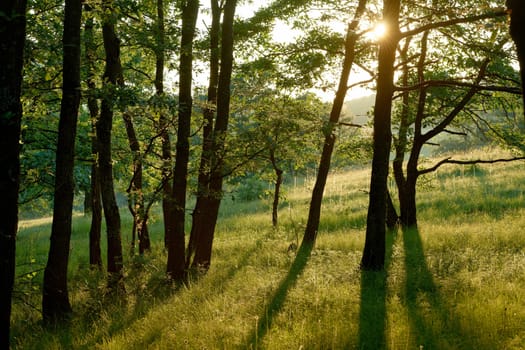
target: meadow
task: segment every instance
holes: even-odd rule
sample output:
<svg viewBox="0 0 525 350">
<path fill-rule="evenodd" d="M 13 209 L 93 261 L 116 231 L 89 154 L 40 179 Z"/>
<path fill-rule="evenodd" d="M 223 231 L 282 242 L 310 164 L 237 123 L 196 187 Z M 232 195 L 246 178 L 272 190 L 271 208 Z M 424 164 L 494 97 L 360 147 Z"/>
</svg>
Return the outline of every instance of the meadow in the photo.
<svg viewBox="0 0 525 350">
<path fill-rule="evenodd" d="M 17 248 L 17 278 L 12 320 L 13 349 L 378 349 L 525 349 L 525 162 L 470 166 L 445 166 L 421 179 L 418 191 L 419 230 L 390 232 L 387 237 L 387 265 L 384 272 L 362 272 L 359 267 L 365 234 L 369 170 L 365 168 L 332 173 L 327 184 L 318 240 L 311 254 L 288 249 L 291 243 L 299 241 L 305 225 L 312 183 L 288 185 L 280 211 L 280 225 L 272 229 L 269 202 L 265 200 L 246 202 L 225 198 L 215 239 L 212 266 L 206 275 L 178 287 L 165 282 L 166 255 L 163 245 L 161 216 L 157 207 L 150 226 L 153 238 L 153 251 L 145 256 L 125 254 L 126 300 L 117 300 L 105 294 L 105 273 L 90 269 L 88 262 L 88 237 L 90 218 L 75 215 L 71 251 L 69 287 L 74 314 L 69 324 L 52 329 L 41 327 L 40 291 L 49 240 L 50 220 L 44 219 L 21 222 Z M 123 241 L 127 252 L 129 243 L 130 217 L 123 216 Z M 477 154 L 465 154 L 462 158 L 478 158 Z M 390 186 L 395 197 L 395 185 L 391 181 Z"/>
</svg>

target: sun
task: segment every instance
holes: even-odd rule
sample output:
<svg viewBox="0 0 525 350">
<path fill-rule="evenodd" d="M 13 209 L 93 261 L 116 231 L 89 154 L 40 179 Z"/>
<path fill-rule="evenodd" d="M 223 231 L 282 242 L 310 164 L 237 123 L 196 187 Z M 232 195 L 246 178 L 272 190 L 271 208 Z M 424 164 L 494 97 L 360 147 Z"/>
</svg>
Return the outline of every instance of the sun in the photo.
<svg viewBox="0 0 525 350">
<path fill-rule="evenodd" d="M 382 22 L 377 22 L 374 26 L 367 34 L 368 38 L 374 41 L 378 41 L 382 39 L 385 35 L 386 34 L 388 29 L 386 24 Z"/>
</svg>

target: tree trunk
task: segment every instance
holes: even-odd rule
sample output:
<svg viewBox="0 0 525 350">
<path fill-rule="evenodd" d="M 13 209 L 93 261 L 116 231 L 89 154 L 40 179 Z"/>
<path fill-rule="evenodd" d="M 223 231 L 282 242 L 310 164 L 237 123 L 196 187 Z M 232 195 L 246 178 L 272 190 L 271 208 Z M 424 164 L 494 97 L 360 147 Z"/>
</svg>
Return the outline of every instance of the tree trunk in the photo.
<svg viewBox="0 0 525 350">
<path fill-rule="evenodd" d="M 395 157 L 393 161 L 393 173 L 398 191 L 398 198 L 400 205 L 400 221 L 403 226 L 403 215 L 406 199 L 405 188 L 406 180 L 404 170 L 404 160 L 408 145 L 408 130 L 411 123 L 410 118 L 410 91 L 404 91 L 401 96 L 402 102 L 398 134 L 394 144 L 395 152 Z M 408 62 L 408 52 L 411 40 L 407 38 L 403 47 L 400 53 L 401 61 L 403 62 Z M 403 86 L 408 86 L 409 82 L 410 66 L 406 63 L 403 66 L 403 71 L 401 79 Z"/>
<path fill-rule="evenodd" d="M 91 216 L 91 223 L 89 235 L 89 255 L 90 265 L 95 268 L 102 269 L 102 261 L 100 244 L 101 236 L 102 210 L 99 169 L 98 160 L 98 140 L 96 132 L 96 126 L 98 118 L 99 108 L 97 100 L 94 94 L 96 89 L 94 69 L 96 53 L 96 45 L 93 38 L 94 24 L 93 18 L 89 17 L 86 20 L 84 32 L 85 58 L 88 71 L 87 82 L 88 89 L 87 98 L 87 103 L 92 125 L 91 150 L 93 160 L 91 168 L 90 200 L 88 204 L 91 208 L 90 210 Z M 85 5 L 85 12 L 91 11 L 90 5 Z"/>
<path fill-rule="evenodd" d="M 26 31 L 26 0 L 3 0 L 0 4 L 0 12 L 4 14 L 0 18 L 0 150 L 0 212 L 0 286 L 0 349 L 9 349 L 10 341 L 10 329 L 11 301 L 15 271 L 15 261 L 16 237 L 18 226 L 18 195 L 20 180 L 20 135 L 22 112 L 22 105 L 20 101 L 22 78 L 23 56 Z"/>
<path fill-rule="evenodd" d="M 314 244 L 316 239 L 320 221 L 320 216 L 322 200 L 330 165 L 336 137 L 334 131 L 335 127 L 339 121 L 347 90 L 348 81 L 355 56 L 355 47 L 358 37 L 356 30 L 359 24 L 361 18 L 366 8 L 367 0 L 360 0 L 355 13 L 353 21 L 348 25 L 345 44 L 345 55 L 341 74 L 337 91 L 334 100 L 327 129 L 325 132 L 325 139 L 319 165 L 319 169 L 312 194 L 306 228 L 304 234 L 303 243 Z"/>
<path fill-rule="evenodd" d="M 225 140 L 227 133 L 230 109 L 230 89 L 233 64 L 233 53 L 234 35 L 233 28 L 234 18 L 237 0 L 226 0 L 224 4 L 224 11 L 222 28 L 220 62 L 220 70 L 218 82 L 217 109 L 217 113 L 212 142 L 210 182 L 209 192 L 203 206 L 203 212 L 199 213 L 204 215 L 209 222 L 194 221 L 198 226 L 195 228 L 198 239 L 195 243 L 195 256 L 191 266 L 202 270 L 207 271 L 211 262 L 211 255 L 215 229 L 222 196 L 223 173 Z"/>
<path fill-rule="evenodd" d="M 275 181 L 275 185 L 274 196 L 272 206 L 272 223 L 273 227 L 278 227 L 278 211 L 280 192 L 281 185 L 283 180 L 282 179 L 283 170 L 278 167 L 275 157 L 275 150 L 271 148 L 270 153 L 270 159 L 276 175 Z"/>
<path fill-rule="evenodd" d="M 115 23 L 113 5 L 111 0 L 107 0 L 104 4 L 106 8 L 106 13 L 110 13 L 105 19 L 102 26 L 104 46 L 106 57 L 106 65 L 103 79 L 106 93 L 102 99 L 100 116 L 97 125 L 97 134 L 99 142 L 99 159 L 100 181 L 103 206 L 107 230 L 107 256 L 108 286 L 112 292 L 124 292 L 123 277 L 123 261 L 121 237 L 121 227 L 120 216 L 114 189 L 112 160 L 111 153 L 111 140 L 113 117 L 113 103 L 118 81 L 122 79 L 120 60 L 120 43 L 115 31 Z"/>
<path fill-rule="evenodd" d="M 161 173 L 162 185 L 162 207 L 165 237 L 164 235 L 165 248 L 167 245 L 167 239 L 169 228 L 174 226 L 174 222 L 170 223 L 172 217 L 168 214 L 174 211 L 174 203 L 171 197 L 172 193 L 171 178 L 172 158 L 171 143 L 169 131 L 171 126 L 163 110 L 163 104 L 161 104 L 161 110 L 159 118 L 159 131 L 161 142 L 162 174 Z M 157 0 L 157 27 L 156 44 L 157 46 L 155 52 L 156 61 L 155 82 L 156 96 L 162 100 L 164 96 L 164 79 L 165 57 L 165 35 L 164 12 L 164 4 L 163 0 Z"/>
<path fill-rule="evenodd" d="M 391 231 L 395 229 L 397 224 L 398 224 L 399 218 L 394 205 L 389 191 L 387 191 L 387 206 L 386 223 L 386 227 Z"/>
<path fill-rule="evenodd" d="M 143 185 L 143 179 L 142 158 L 139 141 L 138 141 L 132 120 L 131 114 L 128 112 L 124 112 L 123 117 L 124 123 L 128 138 L 130 149 L 133 155 L 132 170 L 132 178 L 127 192 L 130 203 L 130 211 L 133 217 L 134 222 L 133 226 L 132 235 L 134 237 L 136 231 L 139 243 L 139 254 L 144 254 L 145 252 L 150 250 L 150 241 L 147 223 L 147 219 L 144 202 Z M 134 239 L 133 244 L 132 248 L 134 248 Z"/>
<path fill-rule="evenodd" d="M 100 244 L 101 238 L 102 208 L 100 184 L 100 179 L 98 165 L 98 161 L 95 160 L 92 165 L 91 174 L 91 194 L 92 192 L 91 201 L 91 223 L 89 235 L 89 253 L 90 265 L 99 269 L 102 269 L 102 261 Z M 92 148 L 96 147 L 97 142 L 96 136 L 93 136 L 92 144 Z M 98 155 L 98 151 L 95 150 L 94 155 Z"/>
<path fill-rule="evenodd" d="M 44 274 L 42 309 L 44 323 L 51 323 L 66 319 L 72 311 L 68 295 L 67 276 L 71 233 L 74 190 L 74 154 L 80 96 L 80 36 L 82 5 L 80 0 L 66 0 L 65 5 L 63 41 L 63 84 L 56 159 L 54 203 L 53 218 L 48 259 Z"/>
<path fill-rule="evenodd" d="M 399 22 L 400 0 L 384 0 L 384 22 L 389 23 L 389 32 L 381 41 L 379 50 L 378 65 L 378 74 L 377 88 L 374 112 L 374 126 L 372 170 L 370 186 L 369 203 L 365 244 L 360 268 L 367 270 L 380 270 L 384 268 L 385 256 L 385 240 L 387 197 L 387 181 L 389 169 L 389 159 L 391 143 L 391 111 L 393 91 L 394 66 L 396 51 L 399 40 Z"/>
<path fill-rule="evenodd" d="M 519 62 L 520 66 L 520 72 L 522 87 L 522 98 L 523 103 L 524 107 L 524 116 L 525 114 L 525 94 L 523 94 L 525 90 L 525 38 L 524 34 L 525 30 L 525 3 L 521 0 L 507 0 L 507 6 L 510 13 L 510 33 L 513 40 L 515 44 Z"/>
<path fill-rule="evenodd" d="M 209 196 L 211 158 L 212 150 L 212 139 L 214 123 L 214 118 L 217 102 L 217 89 L 219 73 L 219 39 L 221 10 L 217 0 L 211 0 L 212 20 L 209 33 L 210 41 L 210 74 L 208 90 L 207 104 L 203 111 L 203 140 L 201 156 L 199 167 L 196 204 L 192 213 L 192 223 L 186 258 L 186 269 L 190 268 L 195 252 L 195 243 L 200 239 L 197 236 L 199 223 L 202 219 L 200 213 L 206 210 L 207 202 L 206 198 Z"/>
<path fill-rule="evenodd" d="M 417 218 L 416 195 L 416 190 L 417 178 L 411 177 L 410 180 L 406 181 L 403 188 L 403 195 L 399 195 L 400 205 L 400 217 L 401 225 L 405 228 L 417 228 Z"/>
<path fill-rule="evenodd" d="M 195 223 L 195 231 L 197 239 L 195 243 L 195 253 L 191 264 L 191 268 L 204 273 L 208 270 L 211 263 L 211 257 L 215 228 L 221 201 L 220 197 L 220 193 L 214 195 L 211 193 L 201 199 L 201 211 L 194 213 Z M 222 177 L 216 182 L 220 182 L 222 187 Z M 217 184 L 211 186 L 215 188 L 220 186 Z"/>
<path fill-rule="evenodd" d="M 170 215 L 173 219 L 172 226 L 167 233 L 167 244 L 168 252 L 167 273 L 169 277 L 175 281 L 182 281 L 185 274 L 185 219 L 187 179 L 189 156 L 189 140 L 191 123 L 192 105 L 193 45 L 199 6 L 199 0 L 189 0 L 183 5 L 182 14 L 182 26 L 179 77 L 179 99 L 178 122 L 175 165 L 173 173 L 173 193 L 174 207 Z"/>
</svg>

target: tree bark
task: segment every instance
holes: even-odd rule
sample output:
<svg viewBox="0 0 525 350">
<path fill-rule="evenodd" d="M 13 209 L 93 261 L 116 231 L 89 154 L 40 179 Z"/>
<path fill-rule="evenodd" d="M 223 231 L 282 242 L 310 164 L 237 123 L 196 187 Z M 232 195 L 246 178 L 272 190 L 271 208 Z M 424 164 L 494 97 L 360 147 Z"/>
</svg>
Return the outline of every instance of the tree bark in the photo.
<svg viewBox="0 0 525 350">
<path fill-rule="evenodd" d="M 400 205 L 400 216 L 399 220 L 403 224 L 404 211 L 406 199 L 405 188 L 406 180 L 404 170 L 404 160 L 408 145 L 408 130 L 411 123 L 410 114 L 410 91 L 403 91 L 401 98 L 402 102 L 399 126 L 397 137 L 394 144 L 395 152 L 395 157 L 393 161 L 393 173 L 398 191 L 398 198 Z M 407 38 L 400 53 L 401 61 L 406 63 L 403 66 L 401 81 L 403 86 L 409 86 L 409 77 L 410 71 L 408 63 L 408 51 L 410 46 L 411 38 Z"/>
<path fill-rule="evenodd" d="M 275 184 L 274 195 L 272 206 L 272 223 L 273 227 L 278 227 L 278 212 L 280 192 L 281 185 L 283 180 L 282 178 L 283 170 L 278 167 L 275 157 L 275 150 L 271 148 L 270 153 L 270 159 L 276 176 L 275 180 Z"/>
<path fill-rule="evenodd" d="M 525 3 L 521 0 L 507 0 L 506 4 L 510 14 L 510 34 L 515 44 L 520 66 L 520 71 L 522 90 L 522 99 L 524 107 L 524 117 L 525 115 L 525 94 L 523 93 L 525 90 L 525 19 Z"/>
<path fill-rule="evenodd" d="M 419 90 L 416 112 L 414 118 L 414 138 L 410 152 L 409 159 L 406 168 L 406 177 L 403 170 L 403 161 L 407 145 L 407 132 L 411 123 L 409 115 L 409 109 L 410 99 L 408 90 L 403 93 L 403 105 L 398 138 L 398 143 L 396 146 L 396 157 L 393 164 L 394 175 L 398 189 L 398 195 L 400 206 L 400 220 L 401 224 L 404 228 L 417 227 L 416 198 L 416 187 L 418 175 L 417 166 L 419 157 L 423 144 L 421 136 L 426 100 L 426 87 L 422 86 Z M 426 63 L 427 47 L 427 43 L 429 31 L 425 31 L 421 40 L 421 51 L 418 62 L 417 71 L 418 81 L 424 81 L 425 77 L 424 72 L 424 67 Z M 405 65 L 402 79 L 404 86 L 408 86 L 409 67 Z M 408 38 L 401 55 L 404 62 L 408 61 L 407 53 L 409 42 Z"/>
<path fill-rule="evenodd" d="M 396 227 L 398 223 L 399 219 L 399 217 L 397 213 L 394 205 L 389 191 L 387 191 L 387 207 L 386 222 L 386 226 L 388 230 L 393 231 Z"/>
<path fill-rule="evenodd" d="M 139 141 L 136 134 L 131 115 L 129 112 L 125 112 L 122 114 L 130 148 L 133 155 L 132 168 L 132 178 L 128 190 L 128 199 L 130 202 L 130 211 L 133 217 L 134 222 L 133 227 L 133 237 L 136 231 L 139 243 L 139 254 L 143 254 L 147 251 L 149 251 L 151 246 L 150 241 L 147 223 L 147 214 L 145 209 L 143 189 L 143 179 L 142 158 Z M 134 244 L 131 248 L 134 249 Z"/>
<path fill-rule="evenodd" d="M 365 245 L 361 262 L 361 268 L 365 270 L 380 270 L 384 268 L 385 256 L 385 245 L 387 194 L 387 181 L 389 169 L 389 159 L 391 143 L 391 111 L 393 91 L 394 66 L 396 51 L 400 37 L 399 26 L 400 0 L 385 0 L 383 13 L 384 21 L 389 24 L 389 30 L 386 36 L 381 39 L 378 60 L 378 76 L 376 97 L 374 110 L 372 175 L 371 176 Z"/>
<path fill-rule="evenodd" d="M 48 259 L 44 274 L 42 309 L 44 323 L 51 323 L 67 319 L 72 311 L 69 299 L 67 281 L 67 275 L 70 245 L 74 188 L 74 154 L 80 96 L 80 56 L 81 52 L 80 41 L 82 4 L 80 0 L 66 0 L 65 4 L 63 40 L 63 81 L 61 107 L 56 155 L 55 185 L 53 218 Z"/>
<path fill-rule="evenodd" d="M 162 206 L 164 229 L 164 237 L 165 247 L 167 247 L 167 238 L 169 229 L 174 226 L 174 222 L 169 221 L 174 219 L 168 214 L 174 211 L 174 203 L 171 197 L 172 193 L 171 179 L 172 157 L 170 134 L 169 131 L 171 126 L 162 108 L 163 106 L 161 103 L 161 111 L 159 117 L 159 131 L 161 142 L 162 174 L 161 173 L 162 187 Z M 165 55 L 165 34 L 164 11 L 164 4 L 163 0 L 157 0 L 157 29 L 155 57 L 156 59 L 155 84 L 156 96 L 162 100 L 164 96 L 164 77 Z"/>
<path fill-rule="evenodd" d="M 98 269 L 102 269 L 102 260 L 100 244 L 101 237 L 102 209 L 100 185 L 100 180 L 98 160 L 98 141 L 96 129 L 96 124 L 98 119 L 99 109 L 98 103 L 95 94 L 96 85 L 94 81 L 95 77 L 94 69 L 96 53 L 96 45 L 93 38 L 94 24 L 93 18 L 88 17 L 85 24 L 84 33 L 85 58 L 88 71 L 87 78 L 87 84 L 88 88 L 87 97 L 87 103 L 92 126 L 91 149 L 92 157 L 90 193 L 91 193 L 89 202 L 91 217 L 91 222 L 89 236 L 89 255 L 90 265 Z M 90 5 L 84 5 L 85 12 L 91 11 Z"/>
<path fill-rule="evenodd" d="M 189 157 L 189 140 L 191 123 L 192 105 L 193 45 L 199 6 L 199 0 L 188 0 L 182 6 L 182 26 L 179 77 L 179 99 L 178 122 L 175 167 L 173 171 L 173 193 L 174 207 L 170 215 L 173 219 L 173 226 L 167 231 L 167 245 L 168 251 L 167 274 L 173 281 L 183 281 L 185 273 L 185 217 L 188 167 Z"/>
<path fill-rule="evenodd" d="M 209 33 L 210 41 L 210 75 L 208 87 L 208 91 L 207 104 L 203 111 L 203 139 L 201 157 L 199 166 L 196 203 L 192 215 L 192 223 L 186 258 L 186 270 L 190 267 L 194 256 L 196 247 L 195 244 L 200 238 L 196 236 L 200 232 L 199 225 L 203 220 L 202 214 L 208 205 L 206 199 L 209 195 L 212 146 L 212 139 L 214 124 L 214 119 L 217 103 L 217 93 L 219 73 L 219 50 L 221 9 L 217 0 L 211 0 L 212 20 Z"/>
<path fill-rule="evenodd" d="M 195 228 L 198 239 L 195 243 L 195 255 L 191 265 L 192 267 L 206 272 L 210 266 L 214 234 L 222 196 L 223 173 L 225 140 L 227 133 L 230 110 L 230 92 L 231 78 L 233 66 L 233 55 L 234 33 L 233 28 L 234 18 L 237 0 L 226 0 L 224 4 L 224 10 L 221 39 L 220 64 L 220 71 L 218 81 L 217 106 L 217 112 L 213 135 L 210 155 L 211 157 L 210 186 L 199 215 L 203 215 L 206 221 L 198 220 L 194 222 L 198 225 Z"/>
<path fill-rule="evenodd" d="M 92 150 L 93 154 L 96 158 L 93 162 L 91 170 L 91 194 L 92 192 L 91 201 L 91 224 L 89 234 L 89 255 L 90 265 L 99 269 L 102 269 L 102 260 L 100 243 L 101 239 L 102 209 L 100 183 L 100 179 L 98 161 L 98 149 L 97 145 L 98 141 L 95 134 L 92 141 Z"/>
<path fill-rule="evenodd" d="M 0 4 L 0 12 L 4 14 L 0 18 L 0 148 L 3 152 L 0 152 L 0 286 L 0 349 L 9 349 L 10 343 L 10 329 L 11 301 L 15 272 L 15 261 L 16 237 L 18 226 L 18 195 L 20 180 L 20 136 L 22 112 L 22 105 L 20 101 L 21 91 L 24 47 L 26 32 L 26 0 L 3 0 Z"/>
<path fill-rule="evenodd" d="M 329 122 L 325 132 L 325 139 L 319 165 L 319 169 L 312 194 L 307 222 L 303 240 L 303 244 L 314 245 L 317 236 L 320 220 L 321 207 L 324 190 L 329 170 L 336 137 L 334 131 L 335 127 L 338 123 L 348 87 L 348 81 L 353 63 L 355 58 L 355 48 L 358 37 L 356 30 L 359 24 L 360 19 L 366 8 L 367 0 L 360 0 L 355 13 L 353 21 L 348 25 L 345 44 L 345 55 L 341 74 L 338 87 L 331 110 Z"/>
<path fill-rule="evenodd" d="M 124 292 L 123 277 L 123 261 L 121 237 L 121 226 L 119 209 L 117 204 L 114 187 L 111 148 L 111 140 L 113 117 L 113 103 L 118 82 L 122 79 L 120 60 L 120 43 L 115 31 L 113 4 L 111 0 L 104 1 L 106 16 L 102 25 L 106 64 L 103 79 L 106 92 L 102 99 L 100 116 L 97 125 L 97 130 L 99 153 L 99 162 L 101 193 L 107 232 L 107 256 L 108 286 L 112 292 Z"/>
</svg>

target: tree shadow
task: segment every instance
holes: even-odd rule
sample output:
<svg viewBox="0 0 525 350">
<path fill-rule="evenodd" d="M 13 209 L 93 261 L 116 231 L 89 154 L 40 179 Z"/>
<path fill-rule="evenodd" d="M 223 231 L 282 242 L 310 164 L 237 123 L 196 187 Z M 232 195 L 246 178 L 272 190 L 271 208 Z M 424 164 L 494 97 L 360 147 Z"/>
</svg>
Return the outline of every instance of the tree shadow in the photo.
<svg viewBox="0 0 525 350">
<path fill-rule="evenodd" d="M 89 315 L 83 315 L 85 325 L 96 324 L 103 315 L 110 315 L 105 332 L 95 335 L 86 343 L 85 348 L 90 348 L 94 347 L 106 338 L 112 338 L 127 331 L 133 324 L 146 316 L 154 308 L 179 294 L 189 290 L 200 282 L 204 275 L 194 275 L 185 283 L 175 284 L 167 279 L 163 273 L 158 273 L 149 277 L 140 290 L 135 285 L 135 289 L 129 289 L 130 293 L 136 296 L 131 305 L 106 297 L 102 297 L 95 288 L 90 289 L 90 300 L 94 300 L 95 305 L 90 308 Z M 207 282 L 214 286 L 221 284 L 221 290 L 213 289 L 213 297 L 220 295 L 229 281 L 233 279 L 243 266 L 247 266 L 250 259 L 257 251 L 259 247 L 259 240 L 251 247 L 240 254 L 224 269 L 216 269 L 212 275 L 206 274 Z M 149 338 L 136 340 L 142 342 L 133 344 L 132 348 L 142 348 L 144 344 L 153 342 L 162 335 L 153 331 Z"/>
<path fill-rule="evenodd" d="M 303 272 L 310 257 L 314 244 L 302 243 L 298 250 L 295 258 L 286 276 L 281 281 L 279 286 L 275 292 L 262 316 L 258 318 L 257 328 L 250 336 L 248 342 L 250 348 L 255 349 L 260 348 L 260 342 L 270 330 L 274 318 L 282 308 L 290 289 L 294 287 L 299 277 Z"/>
<path fill-rule="evenodd" d="M 474 344 L 468 344 L 470 338 L 461 333 L 461 326 L 447 304 L 442 297 L 427 263 L 420 234 L 417 228 L 403 229 L 403 240 L 405 255 L 405 269 L 406 273 L 405 288 L 405 296 L 411 334 L 416 345 L 428 349 L 438 349 L 443 347 L 454 348 L 459 346 L 465 348 L 475 348 Z"/>
<path fill-rule="evenodd" d="M 386 334 L 385 334 L 387 322 L 386 311 L 386 304 L 387 284 L 388 270 L 390 266 L 394 242 L 397 236 L 397 229 L 387 232 L 386 240 L 385 268 L 381 271 L 371 271 L 361 270 L 361 277 L 360 307 L 359 318 L 359 349 L 369 349 L 374 350 L 386 348 Z M 347 344 L 344 348 L 350 348 L 352 344 Z"/>
</svg>

